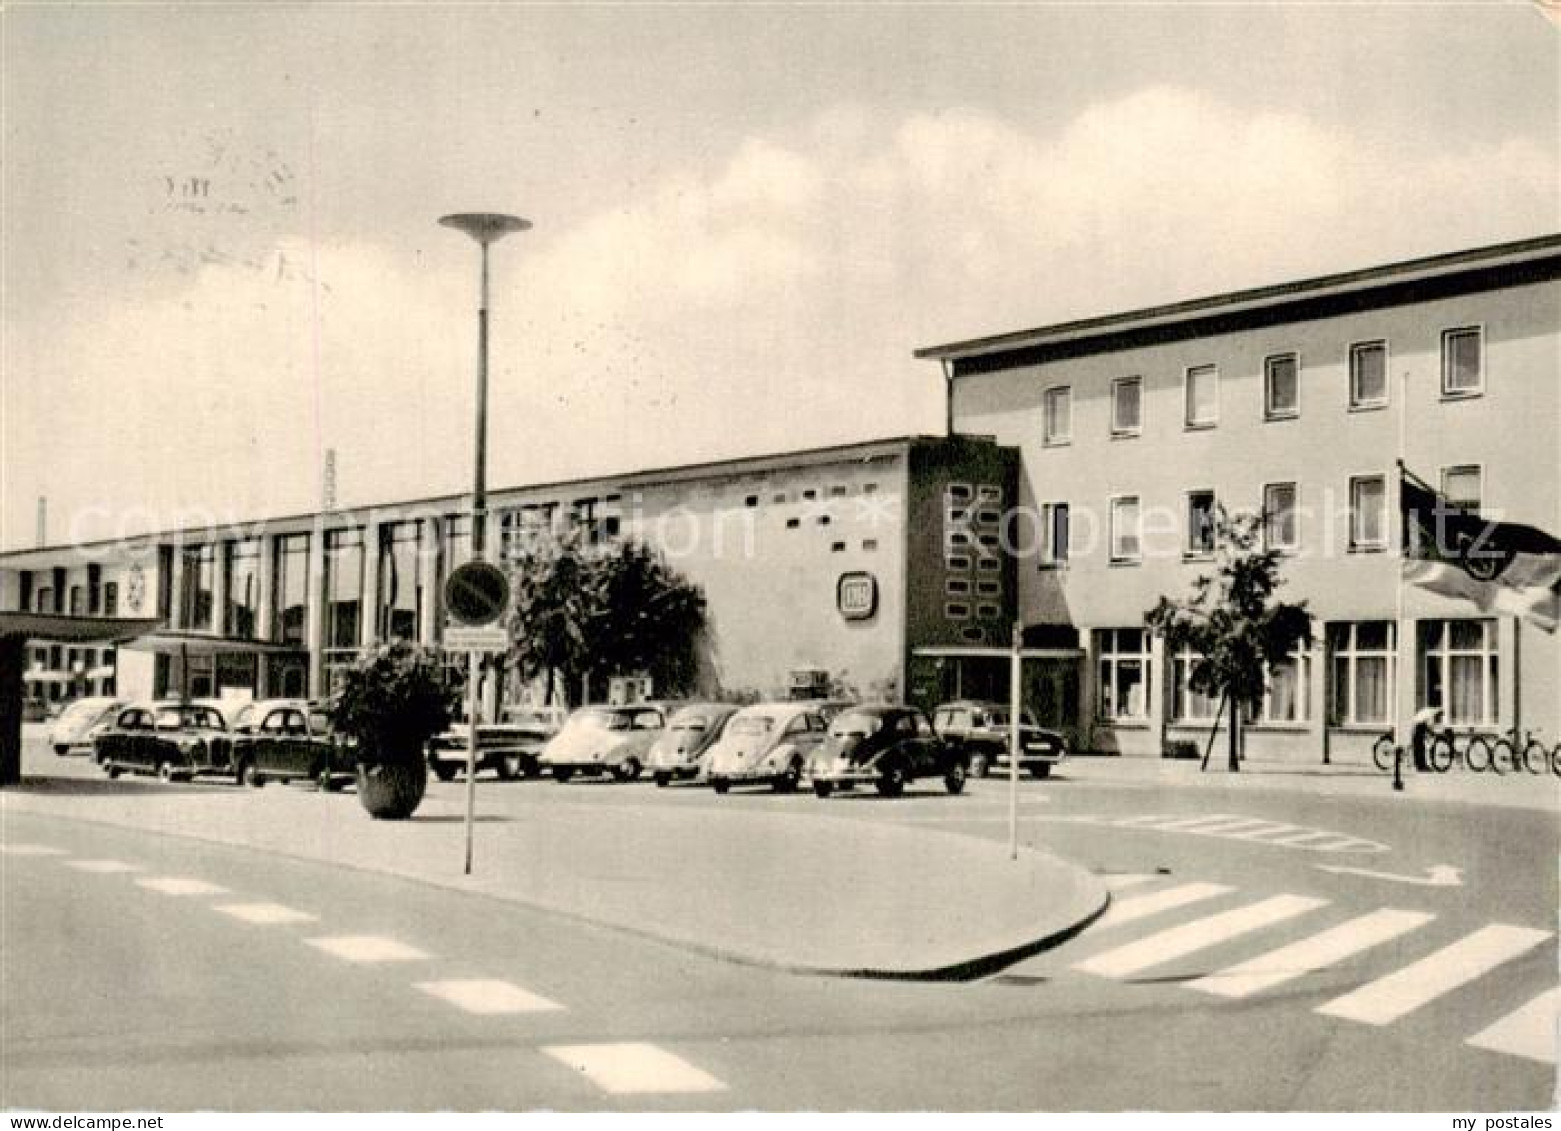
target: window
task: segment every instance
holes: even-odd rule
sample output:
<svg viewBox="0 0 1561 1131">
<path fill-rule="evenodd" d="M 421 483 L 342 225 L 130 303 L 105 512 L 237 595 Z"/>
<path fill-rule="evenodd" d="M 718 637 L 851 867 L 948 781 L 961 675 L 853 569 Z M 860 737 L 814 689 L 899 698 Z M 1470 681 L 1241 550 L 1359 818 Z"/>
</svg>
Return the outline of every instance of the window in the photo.
<svg viewBox="0 0 1561 1131">
<path fill-rule="evenodd" d="M 275 555 L 273 584 L 274 612 L 272 635 L 276 642 L 300 646 L 305 645 L 309 543 L 309 534 L 279 535 L 275 541 Z"/>
<path fill-rule="evenodd" d="M 1281 663 L 1269 666 L 1265 673 L 1266 687 L 1263 699 L 1254 718 L 1248 720 L 1266 724 L 1287 724 L 1304 723 L 1310 719 L 1311 653 L 1303 646 L 1299 646 Z"/>
<path fill-rule="evenodd" d="M 1350 549 L 1382 549 L 1386 544 L 1386 481 L 1382 475 L 1351 477 L 1350 484 Z"/>
<path fill-rule="evenodd" d="M 1204 723 L 1213 721 L 1220 708 L 1220 698 L 1192 688 L 1192 673 L 1203 657 L 1190 649 L 1183 649 L 1172 658 L 1173 683 L 1171 694 L 1170 712 L 1172 721 L 1179 723 Z"/>
<path fill-rule="evenodd" d="M 798 529 L 800 526 L 800 519 L 796 517 L 786 519 L 786 529 Z"/>
<path fill-rule="evenodd" d="M 962 603 L 948 603 L 945 607 L 945 613 L 947 618 L 951 620 L 961 620 L 968 619 L 970 612 L 969 605 Z"/>
<path fill-rule="evenodd" d="M 970 580 L 954 578 L 948 578 L 945 583 L 945 591 L 948 596 L 968 596 L 971 590 Z"/>
<path fill-rule="evenodd" d="M 1044 503 L 1041 508 L 1040 563 L 1042 567 L 1061 567 L 1067 565 L 1069 553 L 1069 503 Z"/>
<path fill-rule="evenodd" d="M 1126 722 L 1147 722 L 1151 663 L 1149 634 L 1143 628 L 1097 629 L 1095 636 L 1098 661 L 1097 716 L 1103 721 Z"/>
<path fill-rule="evenodd" d="M 876 539 L 864 539 L 861 544 L 861 549 L 865 552 L 872 552 L 876 551 L 878 547 L 878 543 Z"/>
<path fill-rule="evenodd" d="M 37 590 L 36 603 L 36 612 L 53 612 L 53 588 L 44 585 Z"/>
<path fill-rule="evenodd" d="M 1185 553 L 1190 556 L 1207 556 L 1213 553 L 1215 546 L 1216 498 L 1213 490 L 1197 490 L 1186 493 L 1187 515 Z"/>
<path fill-rule="evenodd" d="M 977 606 L 977 616 L 982 619 L 994 619 L 998 618 L 1002 615 L 1002 611 L 999 605 L 991 603 L 983 603 Z"/>
<path fill-rule="evenodd" d="M 757 507 L 759 503 L 759 496 L 751 494 L 745 497 L 744 504 L 747 507 Z"/>
<path fill-rule="evenodd" d="M 1068 444 L 1071 440 L 1071 388 L 1064 386 L 1046 390 L 1043 399 L 1043 442 L 1047 445 Z"/>
<path fill-rule="evenodd" d="M 1478 395 L 1483 391 L 1483 330 L 1479 327 L 1464 327 L 1445 331 L 1442 336 L 1442 394 L 1447 397 L 1464 397 Z"/>
<path fill-rule="evenodd" d="M 226 593 L 222 629 L 223 635 L 243 639 L 254 639 L 256 635 L 260 584 L 260 541 L 254 537 L 227 542 L 224 546 L 223 573 Z"/>
<path fill-rule="evenodd" d="M 1299 388 L 1298 383 L 1299 363 L 1296 353 L 1269 356 L 1264 363 L 1265 419 L 1270 420 L 1290 419 L 1296 417 L 1299 411 Z"/>
<path fill-rule="evenodd" d="M 1498 661 L 1496 622 L 1492 620 L 1421 621 L 1418 627 L 1418 648 L 1420 677 L 1419 698 L 1421 707 L 1439 708 L 1445 712 L 1447 722 L 1452 726 L 1495 725 L 1498 715 Z"/>
<path fill-rule="evenodd" d="M 1263 498 L 1263 516 L 1265 545 L 1267 549 L 1274 550 L 1295 551 L 1299 544 L 1296 483 L 1291 482 L 1265 484 Z"/>
<path fill-rule="evenodd" d="M 1330 677 L 1329 702 L 1329 724 L 1335 726 L 1375 726 L 1387 724 L 1392 708 L 1396 645 L 1393 622 L 1385 621 L 1330 623 L 1325 629 Z"/>
<path fill-rule="evenodd" d="M 1139 560 L 1141 555 L 1140 532 L 1140 512 L 1138 496 L 1122 496 L 1110 500 L 1111 546 L 1111 558 L 1113 562 L 1134 562 Z"/>
<path fill-rule="evenodd" d="M 69 588 L 68 607 L 70 615 L 82 615 L 85 611 L 85 589 L 79 585 L 74 585 Z"/>
<path fill-rule="evenodd" d="M 443 571 L 447 574 L 472 559 L 471 538 L 471 520 L 469 515 L 451 515 L 443 519 L 442 526 Z"/>
<path fill-rule="evenodd" d="M 846 542 L 833 542 L 831 545 L 831 553 L 838 553 L 846 551 Z"/>
<path fill-rule="evenodd" d="M 187 629 L 210 631 L 213 627 L 214 584 L 215 580 L 215 545 L 207 544 L 185 548 L 182 552 L 183 571 L 180 600 L 180 625 Z"/>
<path fill-rule="evenodd" d="M 1351 409 L 1380 407 L 1388 404 L 1387 371 L 1387 346 L 1384 340 L 1352 344 L 1349 353 L 1350 383 L 1350 405 Z"/>
<path fill-rule="evenodd" d="M 325 588 L 326 602 L 325 649 L 356 649 L 361 642 L 364 555 L 363 532 L 361 528 L 327 531 L 324 544 Z"/>
<path fill-rule="evenodd" d="M 1218 420 L 1218 370 L 1213 364 L 1188 368 L 1185 372 L 1185 425 L 1189 428 L 1201 428 L 1212 427 Z"/>
<path fill-rule="evenodd" d="M 109 617 L 118 616 L 118 584 L 114 582 L 109 582 L 104 584 L 104 615 Z"/>
<path fill-rule="evenodd" d="M 1478 512 L 1482 502 L 1482 473 L 1479 465 L 1460 465 L 1443 468 L 1441 472 L 1441 492 L 1447 501 L 1461 509 Z"/>
<path fill-rule="evenodd" d="M 1142 377 L 1131 377 L 1117 380 L 1113 384 L 1111 429 L 1114 436 L 1140 435 L 1142 426 Z"/>
<path fill-rule="evenodd" d="M 425 599 L 426 579 L 424 573 L 423 524 L 419 519 L 384 525 L 380 531 L 379 564 L 379 595 L 376 630 L 382 640 L 401 639 L 415 641 L 419 639 Z"/>
</svg>

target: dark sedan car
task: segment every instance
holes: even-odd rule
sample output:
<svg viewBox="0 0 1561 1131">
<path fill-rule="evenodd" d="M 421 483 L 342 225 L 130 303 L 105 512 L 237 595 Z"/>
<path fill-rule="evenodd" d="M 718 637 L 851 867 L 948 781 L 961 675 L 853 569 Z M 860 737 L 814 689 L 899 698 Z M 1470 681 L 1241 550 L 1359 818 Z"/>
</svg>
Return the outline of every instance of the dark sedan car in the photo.
<svg viewBox="0 0 1561 1131">
<path fill-rule="evenodd" d="M 94 738 L 94 757 L 112 779 L 122 772 L 154 774 L 163 781 L 182 780 L 205 774 L 232 774 L 231 737 L 220 714 L 209 706 L 185 702 L 134 705 L 121 711 L 112 724 Z"/>
<path fill-rule="evenodd" d="M 1008 768 L 1011 733 L 1009 708 L 997 703 L 974 701 L 956 701 L 937 706 L 933 715 L 934 727 L 945 741 L 967 751 L 971 776 L 985 777 L 990 768 Z M 1048 777 L 1053 766 L 1061 763 L 1067 755 L 1066 741 L 1059 732 L 1041 728 L 1026 711 L 1021 717 L 1019 768 L 1037 779 Z"/>
<path fill-rule="evenodd" d="M 835 789 L 870 783 L 885 797 L 899 796 L 909 782 L 928 777 L 942 777 L 948 793 L 959 794 L 964 787 L 969 766 L 964 752 L 943 742 L 921 710 L 908 706 L 859 706 L 844 711 L 831 722 L 826 738 L 814 753 L 811 775 L 814 792 L 821 798 L 829 797 Z"/>
<path fill-rule="evenodd" d="M 256 789 L 269 781 L 310 780 L 328 789 L 337 787 L 355 772 L 351 749 L 333 734 L 327 714 L 318 706 L 299 700 L 272 700 L 253 704 L 238 724 L 239 733 L 233 737 L 232 762 L 236 779 Z"/>
</svg>

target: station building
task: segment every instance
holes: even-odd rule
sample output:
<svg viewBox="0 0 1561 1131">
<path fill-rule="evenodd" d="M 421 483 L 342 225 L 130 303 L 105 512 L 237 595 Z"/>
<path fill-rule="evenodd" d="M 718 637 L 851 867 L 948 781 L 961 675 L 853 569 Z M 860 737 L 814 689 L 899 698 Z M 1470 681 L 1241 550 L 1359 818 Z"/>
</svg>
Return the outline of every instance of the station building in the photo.
<svg viewBox="0 0 1561 1131">
<path fill-rule="evenodd" d="M 1561 532 L 1561 237 L 1548 237 L 921 349 L 916 356 L 940 364 L 948 389 L 948 432 L 491 491 L 487 544 L 500 561 L 531 537 L 573 529 L 589 542 L 635 537 L 704 589 L 710 618 L 704 693 L 777 697 L 823 694 L 908 699 L 926 706 L 959 697 L 1007 699 L 1014 643 L 1023 657 L 1022 698 L 1043 724 L 1066 730 L 1075 749 L 1149 757 L 1217 738 L 1216 706 L 1187 687 L 1188 656 L 1168 656 L 1143 617 L 1162 595 L 1182 596 L 1210 565 L 1213 508 L 1262 511 L 1269 543 L 1284 552 L 1285 598 L 1309 602 L 1317 639 L 1269 676 L 1270 690 L 1248 733 L 1248 752 L 1263 758 L 1361 760 L 1379 735 L 1421 705 L 1443 705 L 1457 728 L 1538 728 L 1552 743 L 1561 733 L 1561 647 L 1555 634 L 1515 617 L 1399 584 L 1398 461 L 1457 501 L 1497 518 Z M 162 629 L 113 649 L 30 643 L 28 694 L 57 699 L 99 690 L 127 696 L 320 696 L 361 647 L 399 637 L 437 646 L 443 634 L 442 579 L 470 555 L 470 497 L 450 496 L 0 555 L 0 611 L 160 618 Z M 487 704 L 536 691 L 490 681 Z"/>
</svg>

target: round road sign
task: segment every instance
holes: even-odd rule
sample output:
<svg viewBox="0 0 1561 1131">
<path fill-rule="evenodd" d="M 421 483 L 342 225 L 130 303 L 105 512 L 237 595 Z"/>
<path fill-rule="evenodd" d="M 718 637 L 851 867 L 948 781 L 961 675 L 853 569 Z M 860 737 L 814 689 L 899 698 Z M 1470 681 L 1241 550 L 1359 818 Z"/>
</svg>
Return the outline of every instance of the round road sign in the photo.
<svg viewBox="0 0 1561 1131">
<path fill-rule="evenodd" d="M 459 566 L 451 572 L 445 583 L 444 592 L 445 605 L 453 619 L 462 625 L 481 626 L 494 624 L 505 614 L 510 600 L 510 587 L 505 574 L 495 566 L 486 562 L 472 561 Z"/>
</svg>

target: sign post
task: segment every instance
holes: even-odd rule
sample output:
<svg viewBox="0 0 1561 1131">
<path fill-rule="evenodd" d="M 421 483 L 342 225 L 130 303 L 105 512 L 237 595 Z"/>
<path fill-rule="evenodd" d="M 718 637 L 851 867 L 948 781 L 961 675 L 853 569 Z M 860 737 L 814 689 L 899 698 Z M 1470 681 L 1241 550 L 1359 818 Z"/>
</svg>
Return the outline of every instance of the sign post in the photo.
<svg viewBox="0 0 1561 1131">
<path fill-rule="evenodd" d="M 476 772 L 480 694 L 481 656 L 486 653 L 501 653 L 508 648 L 508 635 L 501 621 L 510 604 L 510 588 L 503 570 L 479 560 L 463 564 L 450 573 L 444 588 L 445 605 L 454 623 L 446 628 L 444 642 L 446 649 L 468 651 L 468 731 L 465 802 L 465 850 L 464 873 L 469 876 L 472 870 Z"/>
<path fill-rule="evenodd" d="M 1016 620 L 1012 630 L 1010 677 L 1009 804 L 1010 858 L 1016 860 L 1018 845 L 1018 780 L 1021 745 L 1020 723 L 1022 702 L 1021 687 L 1022 663 L 1022 632 L 1020 624 Z"/>
</svg>

